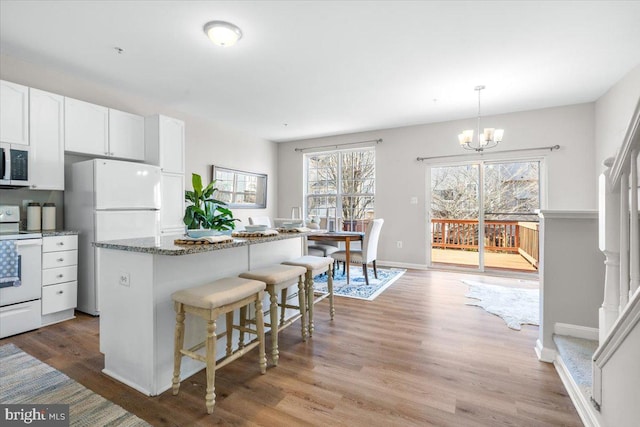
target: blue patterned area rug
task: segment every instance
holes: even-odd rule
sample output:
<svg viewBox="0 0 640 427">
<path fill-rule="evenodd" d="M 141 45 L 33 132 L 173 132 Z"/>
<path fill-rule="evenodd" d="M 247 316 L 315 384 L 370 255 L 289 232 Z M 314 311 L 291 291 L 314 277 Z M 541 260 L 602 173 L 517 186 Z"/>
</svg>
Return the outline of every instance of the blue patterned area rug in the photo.
<svg viewBox="0 0 640 427">
<path fill-rule="evenodd" d="M 149 426 L 149 424 L 115 404 L 88 389 L 52 367 L 24 352 L 11 343 L 0 347 L 0 403 L 25 405 L 42 404 L 50 405 L 55 404 L 69 404 L 69 420 L 68 426 L 116 426 L 120 427 Z M 3 416 L 0 414 L 0 425 L 3 425 Z"/>
<path fill-rule="evenodd" d="M 375 278 L 373 268 L 368 268 L 369 285 L 367 287 L 361 266 L 352 265 L 349 270 L 350 274 L 350 282 L 347 286 L 346 279 L 346 274 L 342 275 L 342 269 L 337 270 L 333 281 L 334 287 L 334 295 L 367 300 L 372 301 L 406 272 L 404 269 L 393 269 L 377 268 L 378 274 L 378 279 Z M 314 278 L 314 291 L 321 293 L 327 293 L 327 275 L 319 275 Z"/>
<path fill-rule="evenodd" d="M 478 306 L 489 312 L 502 318 L 510 329 L 521 330 L 521 324 L 539 325 L 539 289 L 528 289 L 494 285 L 467 280 L 461 281 L 469 286 L 469 292 L 465 296 L 476 299 L 480 301 L 468 302 L 465 304 L 469 305 Z"/>
</svg>

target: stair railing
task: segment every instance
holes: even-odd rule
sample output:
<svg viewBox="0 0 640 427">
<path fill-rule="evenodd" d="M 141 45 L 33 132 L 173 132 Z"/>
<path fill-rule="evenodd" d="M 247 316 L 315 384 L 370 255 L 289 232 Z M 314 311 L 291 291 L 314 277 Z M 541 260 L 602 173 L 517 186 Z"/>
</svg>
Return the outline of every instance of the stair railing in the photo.
<svg viewBox="0 0 640 427">
<path fill-rule="evenodd" d="M 593 357 L 593 398 L 597 408 L 601 402 L 601 368 L 624 339 L 627 333 L 619 330 L 633 325 L 628 324 L 634 316 L 629 315 L 640 299 L 640 247 L 639 202 L 640 184 L 638 180 L 638 165 L 640 149 L 640 99 L 633 115 L 622 145 L 615 158 L 609 158 L 604 161 L 605 171 L 599 176 L 599 247 L 605 256 L 605 275 L 604 298 L 599 315 L 599 346 Z"/>
</svg>

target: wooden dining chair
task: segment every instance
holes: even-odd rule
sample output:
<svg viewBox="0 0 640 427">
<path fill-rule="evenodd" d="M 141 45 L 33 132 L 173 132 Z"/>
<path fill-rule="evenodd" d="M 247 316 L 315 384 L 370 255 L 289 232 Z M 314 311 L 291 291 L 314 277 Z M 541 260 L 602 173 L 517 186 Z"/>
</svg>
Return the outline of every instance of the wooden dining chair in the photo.
<svg viewBox="0 0 640 427">
<path fill-rule="evenodd" d="M 375 278 L 378 279 L 376 263 L 378 240 L 379 240 L 380 232 L 385 219 L 375 219 L 368 224 L 362 244 L 362 250 L 350 250 L 350 262 L 362 264 L 363 272 L 366 284 L 369 284 L 367 265 L 372 262 Z M 346 251 L 342 250 L 332 253 L 330 256 L 338 262 L 342 262 L 346 270 Z"/>
</svg>

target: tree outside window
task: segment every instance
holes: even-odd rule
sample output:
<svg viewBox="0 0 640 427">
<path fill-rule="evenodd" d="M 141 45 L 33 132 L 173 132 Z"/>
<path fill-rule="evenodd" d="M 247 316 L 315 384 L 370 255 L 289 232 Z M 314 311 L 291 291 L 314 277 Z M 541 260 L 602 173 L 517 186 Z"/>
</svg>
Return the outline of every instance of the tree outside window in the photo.
<svg viewBox="0 0 640 427">
<path fill-rule="evenodd" d="M 342 218 L 346 229 L 354 229 L 353 222 L 374 218 L 375 186 L 375 149 L 364 149 L 362 150 L 347 150 L 309 154 L 305 156 L 306 166 L 306 211 L 308 216 L 318 216 L 322 218 Z"/>
</svg>

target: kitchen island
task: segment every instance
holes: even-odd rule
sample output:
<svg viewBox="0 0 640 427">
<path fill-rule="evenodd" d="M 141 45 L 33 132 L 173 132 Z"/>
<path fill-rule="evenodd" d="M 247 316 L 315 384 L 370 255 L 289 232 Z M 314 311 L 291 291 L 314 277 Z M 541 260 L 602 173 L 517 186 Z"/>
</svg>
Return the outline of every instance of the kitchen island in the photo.
<svg viewBox="0 0 640 427">
<path fill-rule="evenodd" d="M 302 233 L 285 233 L 274 236 L 246 239 L 235 239 L 229 243 L 198 245 L 175 245 L 174 239 L 181 236 L 165 236 L 154 238 L 117 240 L 93 243 L 96 248 L 97 281 L 100 305 L 100 350 L 105 356 L 104 373 L 149 396 L 155 396 L 170 388 L 173 368 L 173 347 L 175 316 L 171 294 L 179 290 L 208 283 L 223 277 L 235 276 L 243 272 L 277 263 L 303 255 L 306 247 L 306 235 Z M 205 324 L 187 316 L 186 322 L 185 347 L 193 346 L 205 338 Z M 185 357 L 182 364 L 182 380 L 204 368 L 203 364 Z M 219 359 L 225 353 L 225 340 L 220 340 L 217 350 Z M 218 320 L 220 332 L 225 329 L 224 318 Z M 297 288 L 289 293 L 295 298 Z"/>
</svg>

